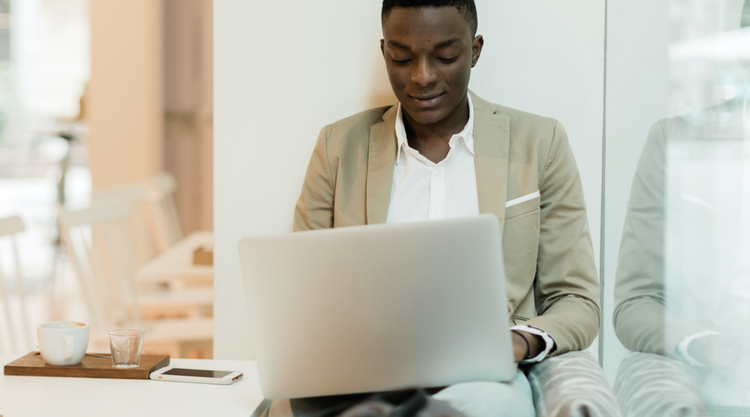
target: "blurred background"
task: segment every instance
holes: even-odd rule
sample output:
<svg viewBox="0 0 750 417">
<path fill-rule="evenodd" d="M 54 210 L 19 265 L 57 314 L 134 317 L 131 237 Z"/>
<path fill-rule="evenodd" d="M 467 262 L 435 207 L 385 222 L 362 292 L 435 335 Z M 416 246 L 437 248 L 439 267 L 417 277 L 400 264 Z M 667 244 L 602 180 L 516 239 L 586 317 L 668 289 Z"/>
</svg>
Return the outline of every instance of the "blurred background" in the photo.
<svg viewBox="0 0 750 417">
<path fill-rule="evenodd" d="M 92 322 L 92 332 L 101 335 L 114 328 L 147 321 L 158 326 L 175 324 L 168 316 L 178 314 L 182 319 L 200 317 L 205 328 L 210 325 L 212 293 L 210 282 L 195 292 L 176 277 L 180 272 L 168 271 L 146 283 L 132 281 L 149 262 L 158 261 L 155 269 L 196 267 L 212 279 L 211 265 L 193 265 L 193 250 L 202 245 L 212 255 L 213 28 L 212 0 L 143 0 L 127 1 L 51 0 L 0 0 L 0 219 L 19 215 L 24 231 L 1 237 L 0 275 L 6 304 L 0 314 L 6 321 L 0 330 L 0 348 L 10 352 L 30 349 L 36 342 L 35 323 L 52 320 L 74 320 Z M 176 313 L 180 308 L 168 304 L 197 295 L 201 298 L 198 313 Z M 198 347 L 181 353 L 210 358 L 212 349 Z M 30 337 L 15 341 L 10 332 L 28 326 Z M 212 333 L 206 331 L 194 341 L 209 346 Z M 168 252 L 193 237 L 183 254 Z M 28 319 L 21 318 L 20 301 L 25 303 Z M 173 349 L 162 342 L 155 350 Z M 167 313 L 159 311 L 158 304 L 166 305 Z M 157 329 L 167 337 L 171 329 Z M 17 269 L 23 281 L 13 279 Z M 18 253 L 18 268 L 11 254 Z M 153 309 L 142 307 L 150 301 Z M 13 235 L 16 251 L 11 250 Z"/>
</svg>

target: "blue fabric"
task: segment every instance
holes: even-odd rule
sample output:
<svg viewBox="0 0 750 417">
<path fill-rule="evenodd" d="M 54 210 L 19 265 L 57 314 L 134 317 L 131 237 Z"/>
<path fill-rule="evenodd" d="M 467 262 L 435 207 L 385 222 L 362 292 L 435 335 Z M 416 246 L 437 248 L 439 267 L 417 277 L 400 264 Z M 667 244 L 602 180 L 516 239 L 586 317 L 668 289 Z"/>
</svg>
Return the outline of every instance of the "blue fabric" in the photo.
<svg viewBox="0 0 750 417">
<path fill-rule="evenodd" d="M 533 403 L 531 388 L 528 380 L 522 372 L 518 371 L 514 380 L 507 382 L 469 382 L 452 385 L 434 395 L 434 399 L 446 401 L 453 407 L 463 413 L 468 417 L 534 417 L 536 413 Z"/>
</svg>

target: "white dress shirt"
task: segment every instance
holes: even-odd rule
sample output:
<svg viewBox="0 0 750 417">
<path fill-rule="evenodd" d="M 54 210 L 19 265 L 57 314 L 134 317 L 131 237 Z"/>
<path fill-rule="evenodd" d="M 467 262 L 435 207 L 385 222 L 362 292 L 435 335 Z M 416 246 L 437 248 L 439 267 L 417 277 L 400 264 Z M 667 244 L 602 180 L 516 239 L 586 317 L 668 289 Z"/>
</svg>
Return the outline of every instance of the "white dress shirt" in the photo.
<svg viewBox="0 0 750 417">
<path fill-rule="evenodd" d="M 400 104 L 397 112 L 396 131 L 398 151 L 394 171 L 391 198 L 386 223 L 394 223 L 431 220 L 479 215 L 479 209 L 475 171 L 473 137 L 474 112 L 469 97 L 469 119 L 463 130 L 451 138 L 449 142 L 450 150 L 445 158 L 437 164 L 431 161 L 409 146 Z"/>
<path fill-rule="evenodd" d="M 434 220 L 479 215 L 479 210 L 474 157 L 474 111 L 470 96 L 468 96 L 469 118 L 463 130 L 459 133 L 453 135 L 449 142 L 450 149 L 446 157 L 438 163 L 434 163 L 409 146 L 400 103 L 397 113 L 396 130 L 398 151 L 394 172 L 387 223 L 393 223 Z M 524 361 L 530 363 L 542 361 L 554 347 L 554 341 L 546 332 L 529 326 L 512 326 L 512 330 L 524 331 L 542 337 L 545 342 L 545 348 L 538 356 Z"/>
</svg>

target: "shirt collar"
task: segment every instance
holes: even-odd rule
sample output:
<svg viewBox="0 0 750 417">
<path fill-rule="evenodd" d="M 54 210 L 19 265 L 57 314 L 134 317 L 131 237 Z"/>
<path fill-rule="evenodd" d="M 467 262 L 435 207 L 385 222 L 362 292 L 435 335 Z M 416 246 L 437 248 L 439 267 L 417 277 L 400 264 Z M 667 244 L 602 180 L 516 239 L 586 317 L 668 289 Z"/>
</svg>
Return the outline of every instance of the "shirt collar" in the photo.
<svg viewBox="0 0 750 417">
<path fill-rule="evenodd" d="M 454 135 L 462 138 L 466 146 L 473 156 L 474 154 L 473 132 L 474 120 L 474 111 L 471 96 L 467 92 L 469 111 L 469 118 L 465 126 L 462 131 Z M 405 129 L 401 104 L 399 101 L 397 112 L 397 116 L 395 126 L 397 141 L 397 145 L 399 150 L 397 154 L 396 164 L 398 164 L 400 160 L 401 150 L 404 147 L 408 147 L 407 135 Z"/>
</svg>

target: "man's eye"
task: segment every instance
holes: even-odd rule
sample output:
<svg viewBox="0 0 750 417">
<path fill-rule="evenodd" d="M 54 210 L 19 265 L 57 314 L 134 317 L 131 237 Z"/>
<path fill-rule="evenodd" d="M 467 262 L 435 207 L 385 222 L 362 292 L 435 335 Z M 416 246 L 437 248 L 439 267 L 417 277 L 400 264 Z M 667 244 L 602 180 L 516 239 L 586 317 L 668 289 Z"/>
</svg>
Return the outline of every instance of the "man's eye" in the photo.
<svg viewBox="0 0 750 417">
<path fill-rule="evenodd" d="M 458 55 L 456 56 L 447 58 L 441 57 L 438 58 L 439 61 L 446 63 L 451 63 L 456 61 L 459 57 Z"/>
<path fill-rule="evenodd" d="M 397 64 L 406 64 L 412 61 L 410 60 L 412 59 L 399 59 L 393 58 L 393 62 Z"/>
</svg>

